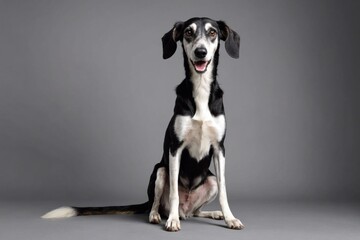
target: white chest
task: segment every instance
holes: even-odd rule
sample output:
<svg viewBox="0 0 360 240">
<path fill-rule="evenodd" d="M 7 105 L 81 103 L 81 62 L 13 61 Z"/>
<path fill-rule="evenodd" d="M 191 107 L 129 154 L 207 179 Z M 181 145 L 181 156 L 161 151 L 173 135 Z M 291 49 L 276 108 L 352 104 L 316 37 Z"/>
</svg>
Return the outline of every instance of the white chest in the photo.
<svg viewBox="0 0 360 240">
<path fill-rule="evenodd" d="M 199 161 L 208 154 L 211 146 L 217 148 L 219 143 L 222 139 L 225 133 L 225 119 L 224 115 L 220 115 L 216 117 L 211 116 L 210 118 L 204 119 L 199 119 L 195 118 L 196 114 L 192 119 L 190 116 L 177 116 L 175 120 L 175 132 L 180 141 L 183 141 L 184 146 L 188 149 L 191 156 Z"/>
</svg>

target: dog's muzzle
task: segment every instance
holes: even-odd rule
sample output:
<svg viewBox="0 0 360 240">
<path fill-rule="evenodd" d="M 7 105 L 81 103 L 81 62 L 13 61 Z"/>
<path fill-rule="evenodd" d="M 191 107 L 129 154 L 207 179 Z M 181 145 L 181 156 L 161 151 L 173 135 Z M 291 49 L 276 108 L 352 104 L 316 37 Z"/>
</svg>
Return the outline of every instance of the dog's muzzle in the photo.
<svg viewBox="0 0 360 240">
<path fill-rule="evenodd" d="M 210 62 L 211 61 L 207 61 L 203 58 L 205 58 L 207 54 L 207 49 L 203 47 L 199 47 L 195 49 L 194 52 L 195 57 L 199 60 L 195 61 L 192 61 L 192 63 L 195 69 L 198 73 L 202 73 L 206 71 L 207 69 L 207 67 Z"/>
</svg>

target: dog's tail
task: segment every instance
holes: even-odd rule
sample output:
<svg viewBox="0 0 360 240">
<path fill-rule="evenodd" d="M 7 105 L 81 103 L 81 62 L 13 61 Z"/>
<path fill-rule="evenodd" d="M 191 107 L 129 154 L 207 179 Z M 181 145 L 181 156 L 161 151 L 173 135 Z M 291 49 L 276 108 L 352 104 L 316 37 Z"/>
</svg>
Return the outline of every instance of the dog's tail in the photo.
<svg viewBox="0 0 360 240">
<path fill-rule="evenodd" d="M 123 206 L 117 206 L 95 207 L 61 207 L 51 211 L 41 217 L 47 219 L 60 218 L 67 218 L 77 216 L 99 215 L 132 214 L 138 214 L 145 213 L 150 210 L 149 202 L 145 202 L 145 203 L 133 205 Z"/>
</svg>

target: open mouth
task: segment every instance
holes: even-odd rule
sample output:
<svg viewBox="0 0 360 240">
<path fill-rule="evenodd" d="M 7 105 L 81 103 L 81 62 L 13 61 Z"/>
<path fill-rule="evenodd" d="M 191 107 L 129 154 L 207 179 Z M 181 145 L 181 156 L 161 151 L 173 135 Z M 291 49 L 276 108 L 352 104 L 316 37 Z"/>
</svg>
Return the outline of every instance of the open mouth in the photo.
<svg viewBox="0 0 360 240">
<path fill-rule="evenodd" d="M 210 62 L 211 61 L 192 61 L 192 63 L 194 67 L 197 72 L 202 73 L 206 71 L 207 69 L 207 67 Z"/>
</svg>

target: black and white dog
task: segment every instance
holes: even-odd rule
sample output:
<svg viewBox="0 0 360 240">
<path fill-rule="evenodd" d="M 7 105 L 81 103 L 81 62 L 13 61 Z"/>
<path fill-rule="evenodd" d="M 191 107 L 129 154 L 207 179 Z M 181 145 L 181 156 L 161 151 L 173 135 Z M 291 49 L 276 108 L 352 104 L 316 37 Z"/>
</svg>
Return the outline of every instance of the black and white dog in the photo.
<svg viewBox="0 0 360 240">
<path fill-rule="evenodd" d="M 223 92 L 220 88 L 216 78 L 219 55 L 220 40 L 225 41 L 225 49 L 232 58 L 239 58 L 239 47 L 240 39 L 238 34 L 230 28 L 222 21 L 217 21 L 207 18 L 193 18 L 183 22 L 177 22 L 171 30 L 164 35 L 162 39 L 164 59 L 170 58 L 176 51 L 178 40 L 182 44 L 186 77 L 176 88 L 177 96 L 173 115 L 166 131 L 163 148 L 164 153 L 161 161 L 155 165 L 148 187 L 148 201 L 142 204 L 127 206 L 97 207 L 62 207 L 45 214 L 42 218 L 56 218 L 86 215 L 107 214 L 141 213 L 149 212 L 149 222 L 157 224 L 161 222 L 161 216 L 169 216 L 164 227 L 169 231 L 180 231 L 180 218 L 185 219 L 192 216 L 219 219 L 224 219 L 228 227 L 232 229 L 240 229 L 244 227 L 240 220 L 234 217 L 229 207 L 225 182 L 225 153 L 224 142 L 226 126 L 222 95 L 223 97 Z M 202 207 L 216 198 L 218 193 L 222 211 L 201 211 Z M 212 174 L 208 168 L 213 160 L 216 174 Z"/>
</svg>

